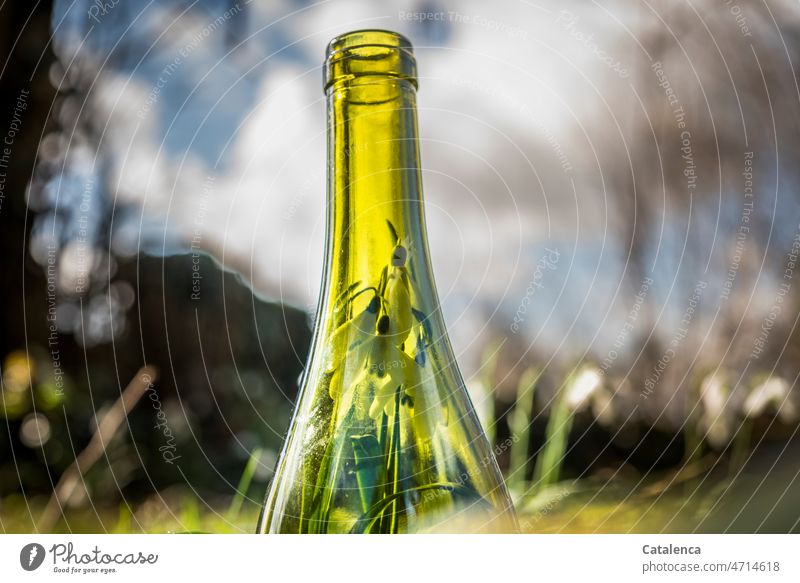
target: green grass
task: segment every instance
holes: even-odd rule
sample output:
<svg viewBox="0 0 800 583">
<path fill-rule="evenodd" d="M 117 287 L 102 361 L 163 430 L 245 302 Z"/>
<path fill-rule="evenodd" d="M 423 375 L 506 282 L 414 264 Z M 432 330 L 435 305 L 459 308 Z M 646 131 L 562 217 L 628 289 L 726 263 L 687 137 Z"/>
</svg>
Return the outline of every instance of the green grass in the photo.
<svg viewBox="0 0 800 583">
<path fill-rule="evenodd" d="M 235 498 L 200 499 L 188 491 L 172 490 L 155 495 L 131 505 L 104 506 L 68 508 L 56 524 L 54 532 L 61 533 L 254 533 L 260 506 L 251 501 L 237 502 Z M 39 516 L 47 502 L 46 498 L 34 498 L 26 503 L 19 496 L 13 495 L 0 500 L 0 532 L 11 533 L 24 533 L 35 532 L 35 519 Z M 239 507 L 234 516 L 229 513 L 234 504 Z"/>
<path fill-rule="evenodd" d="M 577 533 L 796 532 L 800 495 L 793 486 L 794 471 L 773 472 L 765 482 L 760 475 L 744 474 L 731 483 L 726 464 L 721 462 L 714 468 L 702 467 L 697 471 L 654 473 L 642 480 L 616 477 L 600 480 L 596 478 L 560 482 L 545 488 L 532 489 L 527 493 L 514 489 L 519 519 L 523 533 Z M 200 499 L 187 489 L 169 489 L 130 506 L 126 505 L 68 508 L 53 530 L 60 533 L 254 533 L 260 506 L 253 500 L 241 496 Z M 12 495 L 0 500 L 0 531 L 8 533 L 35 532 L 33 516 L 37 517 L 47 503 L 45 498 L 33 498 L 26 503 L 20 495 Z"/>
<path fill-rule="evenodd" d="M 519 379 L 516 402 L 509 413 L 509 426 L 516 438 L 511 446 L 507 483 L 514 499 L 522 531 L 528 533 L 573 533 L 800 532 L 800 460 L 787 455 L 779 466 L 749 449 L 752 425 L 749 420 L 735 437 L 730 454 L 703 453 L 698 445 L 677 469 L 639 474 L 627 465 L 624 472 L 607 471 L 579 480 L 564 479 L 562 469 L 575 410 L 568 405 L 568 391 L 575 383 L 575 373 L 567 375 L 551 406 L 543 445 L 535 461 L 529 458 L 528 446 L 532 422 L 542 401 L 536 393 L 539 371 L 530 367 Z M 98 506 L 99 500 L 85 501 L 80 507 L 67 507 L 52 531 L 59 533 L 255 533 L 261 499 L 254 498 L 250 489 L 262 452 L 255 448 L 245 464 L 235 493 L 230 496 L 201 496 L 187 487 L 173 487 L 132 503 Z M 47 503 L 47 496 L 25 499 L 19 493 L 0 498 L 0 533 L 33 533 Z M 689 443 L 700 444 L 699 434 L 686 436 Z M 489 360 L 496 358 L 496 350 L 487 352 Z M 495 363 L 488 361 L 486 368 L 493 371 Z M 491 387 L 491 375 L 487 375 L 486 385 Z M 525 480 L 529 469 L 533 480 Z"/>
</svg>

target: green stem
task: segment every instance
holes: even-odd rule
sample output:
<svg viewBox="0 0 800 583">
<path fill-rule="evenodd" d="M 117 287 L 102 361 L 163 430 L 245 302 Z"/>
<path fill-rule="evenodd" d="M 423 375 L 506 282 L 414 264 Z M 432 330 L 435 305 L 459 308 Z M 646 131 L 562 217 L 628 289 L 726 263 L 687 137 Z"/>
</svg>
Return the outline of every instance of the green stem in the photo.
<svg viewBox="0 0 800 583">
<path fill-rule="evenodd" d="M 531 368 L 523 373 L 518 386 L 516 402 L 510 418 L 510 427 L 512 431 L 512 442 L 510 456 L 509 487 L 518 486 L 524 483 L 526 479 L 529 456 L 528 452 L 533 414 L 535 389 L 538 382 L 539 374 L 538 370 Z"/>
<path fill-rule="evenodd" d="M 316 481 L 317 487 L 322 489 L 319 495 L 319 502 L 320 506 L 317 519 L 313 521 L 309 528 L 313 527 L 313 532 L 322 533 L 327 533 L 333 493 L 336 489 L 336 479 L 343 447 L 343 443 L 330 439 L 324 455 L 322 464 Z M 350 427 L 355 407 L 351 407 L 342 422 L 344 427 Z M 338 443 L 335 452 L 330 450 Z"/>
<path fill-rule="evenodd" d="M 534 486 L 535 492 L 540 492 L 549 486 L 559 481 L 561 467 L 564 461 L 564 454 L 567 448 L 569 436 L 573 421 L 573 414 L 567 405 L 567 392 L 566 387 L 562 386 L 557 397 L 556 402 L 552 409 L 545 435 L 545 443 L 537 458 L 534 473 Z M 573 374 L 567 382 L 571 383 Z"/>
<path fill-rule="evenodd" d="M 476 494 L 472 489 L 450 482 L 446 483 L 438 483 L 421 486 L 397 492 L 378 501 L 371 507 L 369 511 L 360 517 L 353 526 L 350 531 L 351 534 L 362 534 L 370 531 L 375 522 L 385 514 L 386 508 L 398 499 L 409 495 L 414 492 L 423 492 L 429 490 L 443 490 L 452 494 L 460 494 L 466 497 L 476 496 Z M 488 504 L 484 499 L 484 504 Z"/>
<path fill-rule="evenodd" d="M 400 437 L 400 398 L 402 385 L 396 389 L 395 396 L 394 422 L 392 433 L 392 457 L 390 461 L 392 465 L 391 482 L 391 495 L 397 494 L 398 489 L 399 467 Z M 392 503 L 392 508 L 390 524 L 390 533 L 397 533 L 398 522 L 397 517 L 397 498 Z"/>
<path fill-rule="evenodd" d="M 235 520 L 238 516 L 260 459 L 262 452 L 261 448 L 254 448 L 251 453 L 237 487 L 237 491 L 230 505 L 226 516 L 229 521 Z"/>
<path fill-rule="evenodd" d="M 749 450 L 752 433 L 752 421 L 749 417 L 742 420 L 739 430 L 734 439 L 729 464 L 729 474 L 734 475 L 742 468 L 746 460 L 747 454 Z"/>
</svg>

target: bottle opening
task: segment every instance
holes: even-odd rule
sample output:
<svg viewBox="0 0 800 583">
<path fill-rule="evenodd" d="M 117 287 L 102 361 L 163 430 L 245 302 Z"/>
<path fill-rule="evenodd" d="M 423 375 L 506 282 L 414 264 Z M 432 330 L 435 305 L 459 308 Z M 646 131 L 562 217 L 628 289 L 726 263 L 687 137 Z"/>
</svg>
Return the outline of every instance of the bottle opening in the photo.
<svg viewBox="0 0 800 583">
<path fill-rule="evenodd" d="M 323 73 L 324 91 L 335 83 L 369 75 L 394 77 L 408 80 L 417 88 L 416 63 L 411 42 L 399 33 L 383 30 L 360 30 L 347 33 L 334 38 L 328 45 Z"/>
</svg>

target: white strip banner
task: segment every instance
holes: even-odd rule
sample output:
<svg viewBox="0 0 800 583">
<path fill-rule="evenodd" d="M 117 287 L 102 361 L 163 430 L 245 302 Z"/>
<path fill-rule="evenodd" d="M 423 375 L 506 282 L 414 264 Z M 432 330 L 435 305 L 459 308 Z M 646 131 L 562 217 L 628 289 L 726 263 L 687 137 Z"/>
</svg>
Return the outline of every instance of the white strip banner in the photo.
<svg viewBox="0 0 800 583">
<path fill-rule="evenodd" d="M 585 577 L 587 581 L 800 581 L 799 538 L 795 535 L 471 535 L 368 536 L 326 535 L 266 536 L 248 535 L 37 535 L 0 535 L 0 581 L 95 581 L 122 582 L 163 581 L 173 578 L 194 577 L 201 581 L 219 580 L 302 581 L 351 582 L 368 579 L 384 583 L 444 581 L 491 582 L 523 576 L 525 581 Z"/>
</svg>

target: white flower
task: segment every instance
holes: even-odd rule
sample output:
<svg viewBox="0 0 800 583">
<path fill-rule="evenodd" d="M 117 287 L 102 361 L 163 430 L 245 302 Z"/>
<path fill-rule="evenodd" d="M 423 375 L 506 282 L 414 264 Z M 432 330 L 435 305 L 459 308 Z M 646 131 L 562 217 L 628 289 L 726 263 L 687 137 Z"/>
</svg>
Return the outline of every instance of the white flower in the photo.
<svg viewBox="0 0 800 583">
<path fill-rule="evenodd" d="M 601 387 L 602 381 L 602 377 L 596 368 L 592 367 L 586 367 L 578 374 L 573 383 L 569 386 L 566 398 L 566 403 L 569 409 L 573 411 L 578 411 L 583 409 Z"/>
<path fill-rule="evenodd" d="M 408 279 L 405 268 L 393 267 L 389 271 L 385 292 L 390 320 L 389 334 L 392 338 L 393 343 L 397 346 L 401 346 L 407 339 L 412 327 L 413 319 Z"/>
<path fill-rule="evenodd" d="M 613 422 L 616 416 L 613 404 L 613 394 L 602 386 L 595 392 L 591 402 L 591 409 L 595 418 L 600 425 L 606 427 L 610 426 Z"/>
<path fill-rule="evenodd" d="M 703 405 L 706 416 L 713 418 L 721 416 L 727 402 L 728 392 L 720 375 L 708 375 L 701 385 L 701 401 Z"/>
<path fill-rule="evenodd" d="M 752 418 L 764 414 L 770 408 L 778 413 L 779 417 L 787 423 L 794 421 L 797 417 L 797 412 L 795 404 L 789 398 L 791 388 L 786 380 L 778 377 L 771 377 L 758 385 L 752 390 L 743 403 L 742 409 L 745 416 Z"/>
<path fill-rule="evenodd" d="M 701 401 L 703 405 L 703 414 L 700 420 L 700 424 L 706 431 L 706 439 L 713 448 L 720 448 L 726 444 L 730 436 L 730 431 L 727 417 L 725 413 L 725 406 L 728 399 L 728 389 L 725 384 L 722 375 L 713 374 L 706 377 L 701 385 Z"/>
<path fill-rule="evenodd" d="M 332 372 L 341 366 L 344 355 L 364 342 L 365 337 L 371 337 L 375 332 L 378 314 L 379 302 L 375 297 L 364 310 L 354 318 L 345 322 L 335 330 L 327 347 L 326 372 Z M 331 393 L 332 398 L 336 397 Z"/>
</svg>

